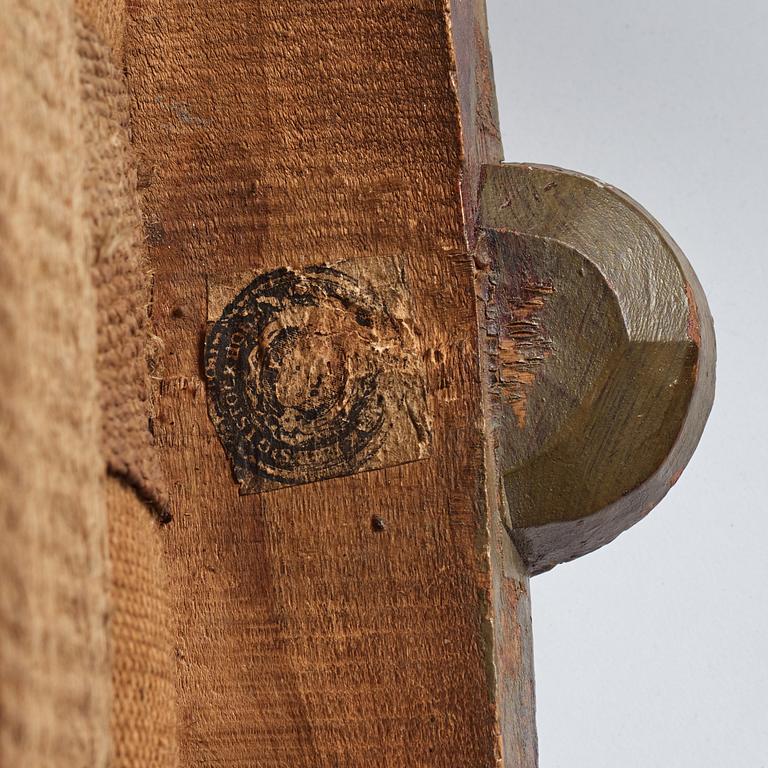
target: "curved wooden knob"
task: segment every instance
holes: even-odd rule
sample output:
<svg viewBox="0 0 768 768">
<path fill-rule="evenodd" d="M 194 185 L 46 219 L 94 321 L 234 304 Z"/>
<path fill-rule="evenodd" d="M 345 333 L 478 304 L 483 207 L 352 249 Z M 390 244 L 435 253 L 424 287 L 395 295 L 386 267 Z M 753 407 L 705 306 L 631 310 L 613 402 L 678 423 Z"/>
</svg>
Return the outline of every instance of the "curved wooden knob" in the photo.
<svg viewBox="0 0 768 768">
<path fill-rule="evenodd" d="M 617 190 L 585 176 L 551 167 L 507 164 L 485 167 L 481 190 L 479 246 L 489 270 L 487 299 L 491 404 L 498 471 L 503 487 L 506 524 L 531 573 L 539 573 L 601 547 L 647 514 L 675 483 L 698 443 L 714 397 L 715 340 L 711 317 L 701 287 L 685 257 L 661 226 L 635 202 Z"/>
</svg>

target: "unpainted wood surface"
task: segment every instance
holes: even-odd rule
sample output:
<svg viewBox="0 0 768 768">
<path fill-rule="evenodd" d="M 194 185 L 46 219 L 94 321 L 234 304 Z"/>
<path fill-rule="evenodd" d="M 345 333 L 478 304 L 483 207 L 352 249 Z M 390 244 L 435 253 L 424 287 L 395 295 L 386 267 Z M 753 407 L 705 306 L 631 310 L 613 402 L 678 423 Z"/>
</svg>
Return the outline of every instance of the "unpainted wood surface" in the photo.
<svg viewBox="0 0 768 768">
<path fill-rule="evenodd" d="M 477 5 L 458 2 L 452 24 L 459 60 L 471 63 L 470 75 L 458 74 L 446 9 L 431 0 L 309 3 L 133 0 L 128 6 L 126 69 L 133 100 L 132 124 L 154 280 L 153 325 L 166 350 L 157 368 L 158 412 L 153 424 L 170 484 L 174 521 L 163 533 L 176 620 L 180 763 L 187 766 L 496 766 L 503 749 L 527 768 L 534 762 L 527 584 L 491 513 L 498 499 L 485 497 L 485 450 L 472 258 L 468 250 L 460 186 L 463 166 L 476 168 L 495 141 L 467 134 L 462 147 L 460 109 L 476 123 L 477 105 L 492 103 L 492 94 L 478 99 L 478 33 Z M 419 329 L 432 431 L 431 456 L 420 461 L 257 495 L 241 496 L 208 414 L 201 361 L 206 325 L 206 285 L 209 277 L 372 257 L 402 258 L 413 285 L 414 327 Z M 515 609 L 494 624 L 492 617 L 502 606 Z M 498 668 L 515 674 L 497 686 Z M 495 652 L 493 639 L 515 641 Z"/>
</svg>

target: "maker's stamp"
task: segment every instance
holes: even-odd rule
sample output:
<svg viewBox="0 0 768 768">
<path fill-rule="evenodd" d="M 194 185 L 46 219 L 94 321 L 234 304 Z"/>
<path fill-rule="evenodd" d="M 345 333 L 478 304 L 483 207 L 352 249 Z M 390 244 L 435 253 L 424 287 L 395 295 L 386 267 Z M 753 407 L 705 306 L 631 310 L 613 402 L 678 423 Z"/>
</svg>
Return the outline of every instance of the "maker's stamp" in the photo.
<svg viewBox="0 0 768 768">
<path fill-rule="evenodd" d="M 430 435 L 422 361 L 412 323 L 406 275 L 398 259 L 373 258 L 294 270 L 285 268 L 223 281 L 209 280 L 209 328 L 205 345 L 205 368 L 210 416 L 229 458 L 241 493 L 252 493 L 340 476 L 420 459 L 428 454 Z"/>
</svg>

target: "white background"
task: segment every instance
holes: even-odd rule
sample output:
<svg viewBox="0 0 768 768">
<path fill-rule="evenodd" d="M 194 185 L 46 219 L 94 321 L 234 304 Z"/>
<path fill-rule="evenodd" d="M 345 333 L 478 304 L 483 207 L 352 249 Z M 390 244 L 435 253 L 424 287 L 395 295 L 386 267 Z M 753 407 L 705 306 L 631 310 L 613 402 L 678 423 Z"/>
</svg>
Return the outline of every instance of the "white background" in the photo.
<svg viewBox="0 0 768 768">
<path fill-rule="evenodd" d="M 718 339 L 718 383 L 715 406 L 698 451 L 675 488 L 649 517 L 605 549 L 532 580 L 541 768 L 759 768 L 768 766 L 768 449 L 768 389 L 766 252 L 768 145 L 768 2 L 693 0 L 488 0 L 489 23 L 506 160 L 549 163 L 586 172 L 624 189 L 659 218 L 688 255 L 708 295 Z"/>
</svg>

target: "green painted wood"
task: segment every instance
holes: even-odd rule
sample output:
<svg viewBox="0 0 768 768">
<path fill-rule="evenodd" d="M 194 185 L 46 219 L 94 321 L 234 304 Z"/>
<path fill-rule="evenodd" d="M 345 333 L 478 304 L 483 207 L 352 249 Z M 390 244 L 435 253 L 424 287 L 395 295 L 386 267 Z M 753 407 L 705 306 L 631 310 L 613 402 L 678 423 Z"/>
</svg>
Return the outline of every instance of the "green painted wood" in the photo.
<svg viewBox="0 0 768 768">
<path fill-rule="evenodd" d="M 491 397 L 491 416 L 506 525 L 532 575 L 587 553 L 607 543 L 647 514 L 676 482 L 699 440 L 714 397 L 715 342 L 712 321 L 701 286 L 685 257 L 662 227 L 640 206 L 620 191 L 583 175 L 545 166 L 506 164 L 485 167 L 481 183 L 479 223 L 480 263 L 487 269 L 486 326 Z"/>
</svg>

